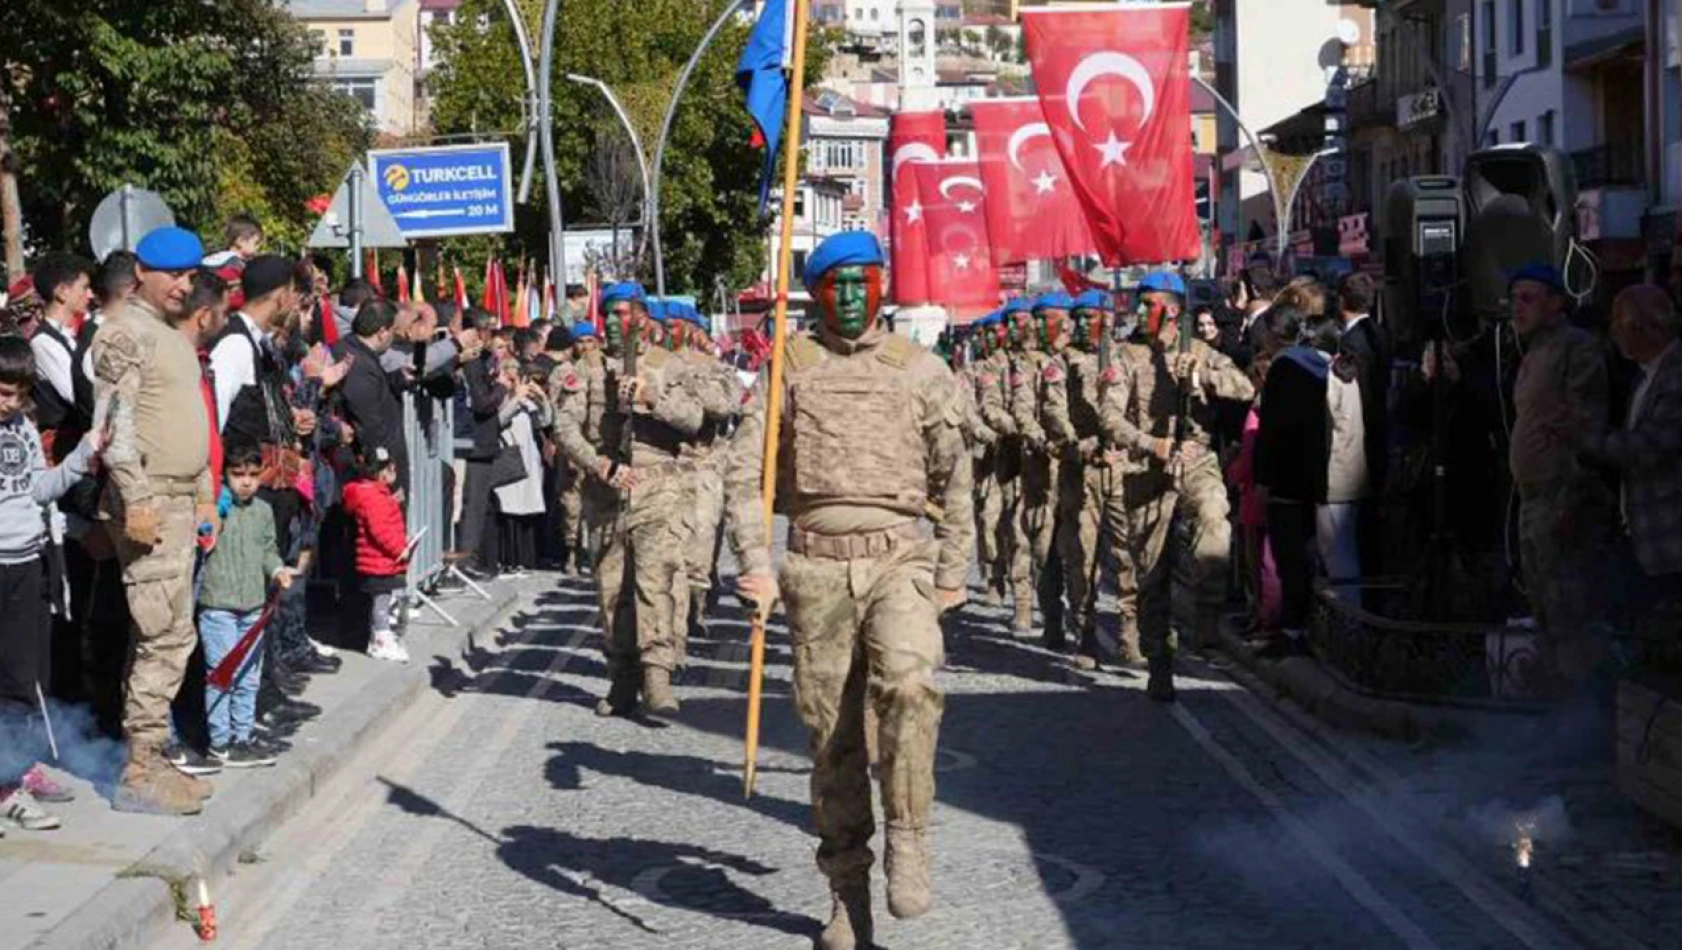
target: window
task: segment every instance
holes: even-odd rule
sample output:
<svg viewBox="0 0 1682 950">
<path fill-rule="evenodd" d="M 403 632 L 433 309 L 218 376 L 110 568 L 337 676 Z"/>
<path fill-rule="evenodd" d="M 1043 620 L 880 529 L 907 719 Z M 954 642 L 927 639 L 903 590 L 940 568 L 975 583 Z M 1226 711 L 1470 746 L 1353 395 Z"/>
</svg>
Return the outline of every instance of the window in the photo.
<svg viewBox="0 0 1682 950">
<path fill-rule="evenodd" d="M 799 281 L 803 280 L 805 263 L 807 258 L 807 252 L 797 249 L 792 252 L 791 271 L 791 276 L 794 280 Z"/>
<path fill-rule="evenodd" d="M 1522 55 L 1525 51 L 1525 28 L 1524 9 L 1526 0 L 1509 0 L 1508 21 L 1509 42 L 1508 55 L 1514 57 Z"/>
<path fill-rule="evenodd" d="M 1458 67 L 1461 72 L 1468 73 L 1472 70 L 1474 38 L 1472 32 L 1471 18 L 1470 14 L 1461 14 L 1458 19 L 1458 30 L 1459 44 Z"/>
<path fill-rule="evenodd" d="M 1553 5 L 1556 0 L 1537 0 L 1536 48 L 1537 64 L 1539 68 L 1545 68 L 1551 64 L 1553 40 Z"/>
<path fill-rule="evenodd" d="M 1500 144 L 1500 136 L 1498 130 L 1492 128 L 1487 131 L 1485 138 L 1485 147 L 1493 147 Z"/>
<path fill-rule="evenodd" d="M 1524 119 L 1511 123 L 1509 131 L 1510 133 L 1509 138 L 1511 142 L 1518 143 L 1522 143 L 1528 141 L 1527 129 L 1527 125 Z"/>
<path fill-rule="evenodd" d="M 1494 0 L 1483 0 L 1480 13 L 1483 22 L 1480 67 L 1483 77 L 1483 86 L 1491 87 L 1499 80 L 1496 55 L 1497 43 L 1497 32 Z"/>
<path fill-rule="evenodd" d="M 344 94 L 349 95 L 356 99 L 363 109 L 372 115 L 376 113 L 377 93 L 377 80 L 369 78 L 360 79 L 336 79 L 332 81 L 331 85 L 334 90 Z"/>
<path fill-rule="evenodd" d="M 1544 146 L 1555 146 L 1555 113 L 1552 109 L 1541 114 L 1537 121 L 1537 143 Z"/>
<path fill-rule="evenodd" d="M 805 199 L 805 190 L 799 190 L 796 194 L 794 204 L 794 213 L 796 218 L 804 217 L 806 204 Z"/>
<path fill-rule="evenodd" d="M 355 42 L 355 33 L 353 29 L 339 29 L 337 33 L 338 45 L 338 55 L 344 57 L 354 57 Z"/>
<path fill-rule="evenodd" d="M 879 22 L 879 9 L 875 8 L 871 8 L 870 13 L 870 18 L 872 22 Z"/>
</svg>

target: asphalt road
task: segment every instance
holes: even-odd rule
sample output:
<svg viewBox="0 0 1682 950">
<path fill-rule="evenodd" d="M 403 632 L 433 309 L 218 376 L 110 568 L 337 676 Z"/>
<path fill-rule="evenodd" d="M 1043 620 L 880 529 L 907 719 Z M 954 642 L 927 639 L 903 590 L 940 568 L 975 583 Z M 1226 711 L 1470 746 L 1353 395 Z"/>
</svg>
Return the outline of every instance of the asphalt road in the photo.
<svg viewBox="0 0 1682 950">
<path fill-rule="evenodd" d="M 471 948 L 731 948 L 808 946 L 829 907 L 812 855 L 803 733 L 788 697 L 787 634 L 773 631 L 758 795 L 743 801 L 740 774 L 747 629 L 724 602 L 679 683 L 683 710 L 676 723 L 595 718 L 590 707 L 605 685 L 589 581 L 534 578 L 531 607 L 464 662 L 430 657 L 434 688 L 218 890 L 223 946 L 280 950 Z M 1396 784 L 1385 763 L 1395 749 L 1334 734 L 1279 712 L 1217 671 L 1189 660 L 1177 706 L 1148 702 L 1141 677 L 1123 672 L 1076 673 L 1032 642 L 1012 638 L 1005 612 L 972 606 L 950 621 L 935 833 L 936 911 L 915 922 L 888 918 L 877 870 L 878 944 L 898 950 L 922 948 L 1542 948 L 1578 946 L 1521 896 L 1504 844 L 1433 817 Z M 160 948 L 198 946 L 184 926 Z"/>
</svg>

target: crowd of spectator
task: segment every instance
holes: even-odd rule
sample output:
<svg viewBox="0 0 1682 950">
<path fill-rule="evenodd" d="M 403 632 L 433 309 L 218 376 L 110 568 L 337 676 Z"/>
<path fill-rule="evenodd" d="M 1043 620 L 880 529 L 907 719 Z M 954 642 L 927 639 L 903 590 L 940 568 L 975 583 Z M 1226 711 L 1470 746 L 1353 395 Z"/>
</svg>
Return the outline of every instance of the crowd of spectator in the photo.
<svg viewBox="0 0 1682 950">
<path fill-rule="evenodd" d="M 129 747 L 113 804 L 120 809 L 169 814 L 196 813 L 209 793 L 207 773 L 273 765 L 294 731 L 322 710 L 299 698 L 309 679 L 338 672 L 344 647 L 384 661 L 409 662 L 403 628 L 416 523 L 442 525 L 445 561 L 476 582 L 541 566 L 584 566 L 575 507 L 565 502 L 576 482 L 551 447 L 551 379 L 597 340 L 582 289 L 570 286 L 561 312 L 516 329 L 469 305 L 387 301 L 372 282 L 355 277 L 333 290 L 322 262 L 266 253 L 259 223 L 242 216 L 228 223 L 221 251 L 209 254 L 191 231 L 165 227 L 96 264 L 67 253 L 44 253 L 8 291 L 0 317 L 0 829 L 58 828 L 49 807 L 74 795 L 43 765 L 52 710 L 89 708 L 97 730 Z M 412 419 L 454 409 L 441 469 L 442 497 L 417 498 L 409 488 L 421 455 L 406 443 L 405 399 Z M 184 505 L 179 546 L 171 505 Z M 178 584 L 171 570 L 176 557 L 190 564 Z"/>
</svg>

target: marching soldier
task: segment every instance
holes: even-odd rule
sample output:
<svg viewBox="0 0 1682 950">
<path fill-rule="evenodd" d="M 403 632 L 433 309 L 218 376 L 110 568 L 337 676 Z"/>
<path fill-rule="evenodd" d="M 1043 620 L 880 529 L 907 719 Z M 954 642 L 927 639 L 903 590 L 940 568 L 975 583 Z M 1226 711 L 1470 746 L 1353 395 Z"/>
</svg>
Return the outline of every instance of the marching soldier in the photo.
<svg viewBox="0 0 1682 950">
<path fill-rule="evenodd" d="M 585 564 L 593 555 L 583 525 L 583 490 L 588 481 L 587 476 L 568 461 L 563 452 L 556 459 L 561 471 L 558 479 L 565 557 L 563 572 L 570 574 L 581 573 Z M 595 324 L 587 319 L 576 323 L 571 328 L 573 343 L 569 357 L 557 365 L 551 376 L 547 389 L 552 405 L 559 411 L 565 400 L 564 384 L 566 380 L 576 378 L 592 385 L 603 377 L 604 367 L 599 338 Z"/>
<path fill-rule="evenodd" d="M 1054 546 L 1057 527 L 1060 462 L 1048 439 L 1041 419 L 1041 398 L 1049 374 L 1062 374 L 1057 364 L 1068 340 L 1068 314 L 1072 301 L 1067 293 L 1055 292 L 1037 297 L 1030 312 L 1039 349 L 1028 350 L 1013 381 L 1011 409 L 1022 444 L 1022 471 L 1020 521 L 1030 549 L 1032 586 L 1041 609 L 1043 643 L 1055 649 L 1064 643 L 1062 600 L 1062 563 Z"/>
<path fill-rule="evenodd" d="M 1000 315 L 1005 334 L 1005 345 L 994 365 L 995 375 L 984 376 L 981 418 L 998 436 L 994 470 L 1000 506 L 998 555 L 1010 585 L 1014 609 L 1013 630 L 1020 634 L 1032 630 L 1033 586 L 1031 572 L 1030 548 L 1021 521 L 1022 492 L 1023 442 L 1011 407 L 1016 378 L 1025 371 L 1024 362 L 1033 346 L 1034 331 L 1030 302 L 1016 298 L 1006 304 Z"/>
<path fill-rule="evenodd" d="M 685 368 L 665 349 L 641 286 L 624 282 L 603 291 L 608 356 L 599 380 L 575 375 L 561 382 L 562 403 L 553 429 L 566 459 L 588 478 L 584 491 L 584 515 L 588 531 L 600 541 L 595 567 L 611 690 L 596 706 L 598 716 L 627 715 L 636 708 L 639 691 L 646 711 L 667 716 L 679 710 L 670 679 L 678 658 L 671 623 L 674 582 L 683 569 L 683 536 L 679 526 L 685 495 L 680 454 L 683 443 L 700 429 L 704 410 L 685 384 Z"/>
<path fill-rule="evenodd" d="M 137 246 L 138 282 L 135 294 L 104 323 L 92 349 L 97 404 L 108 405 L 111 435 L 104 459 L 110 478 L 101 507 L 115 541 L 133 626 L 123 718 L 129 756 L 112 802 L 118 810 L 177 815 L 198 813 L 212 789 L 208 783 L 175 770 L 160 753 L 169 738 L 170 706 L 180 688 L 197 639 L 193 610 L 192 570 L 201 524 L 214 533 L 216 491 L 209 472 L 210 419 L 201 389 L 201 370 L 194 344 L 180 328 L 193 278 L 204 252 L 198 236 L 181 228 L 163 227 L 148 233 Z"/>
<path fill-rule="evenodd" d="M 869 232 L 845 232 L 825 240 L 807 261 L 804 278 L 822 319 L 815 333 L 795 335 L 788 344 L 779 493 L 791 524 L 787 561 L 775 578 L 761 498 L 766 400 L 762 391 L 750 404 L 729 459 L 726 478 L 728 526 L 742 569 L 739 594 L 765 611 L 781 591 L 793 640 L 796 704 L 811 733 L 813 807 L 820 842 L 816 861 L 831 883 L 833 916 L 817 940 L 819 950 L 850 950 L 873 945 L 869 873 L 874 823 L 866 742 L 866 704 L 873 705 L 880 728 L 880 788 L 887 827 L 885 860 L 889 912 L 900 919 L 921 916 L 932 906 L 926 839 L 934 792 L 933 761 L 943 702 L 933 676 L 944 660 L 939 615 L 963 601 L 972 548 L 971 476 L 962 438 L 963 411 L 956 381 L 940 359 L 877 322 L 883 284 L 883 249 Z M 933 522 L 932 541 L 919 528 L 924 518 Z"/>
<path fill-rule="evenodd" d="M 1001 319 L 996 311 L 973 323 L 973 354 L 960 373 L 969 417 L 968 438 L 971 448 L 977 534 L 977 551 L 985 601 L 993 606 L 1003 602 L 1003 566 L 999 563 L 997 528 L 1000 507 L 998 486 L 994 478 L 998 434 L 986 423 L 980 408 L 987 387 L 997 375 L 993 362 L 997 337 L 995 327 L 1001 325 Z"/>
<path fill-rule="evenodd" d="M 1130 529 L 1124 539 L 1132 543 L 1139 586 L 1138 620 L 1143 651 L 1149 663 L 1148 695 L 1164 703 L 1174 699 L 1173 662 L 1180 632 L 1195 637 L 1200 645 L 1212 642 L 1220 611 L 1230 543 L 1227 494 L 1212 443 L 1216 398 L 1245 401 L 1254 397 L 1252 382 L 1225 356 L 1194 337 L 1180 320 L 1185 311 L 1185 284 L 1177 274 L 1157 272 L 1141 281 L 1139 307 L 1145 342 L 1126 347 L 1117 363 L 1108 370 L 1100 413 L 1101 434 L 1114 446 L 1130 451 L 1143 464 L 1125 474 L 1124 484 Z M 1170 532 L 1176 516 L 1185 520 L 1183 530 Z M 1176 550 L 1166 550 L 1171 533 L 1174 537 Z"/>
</svg>

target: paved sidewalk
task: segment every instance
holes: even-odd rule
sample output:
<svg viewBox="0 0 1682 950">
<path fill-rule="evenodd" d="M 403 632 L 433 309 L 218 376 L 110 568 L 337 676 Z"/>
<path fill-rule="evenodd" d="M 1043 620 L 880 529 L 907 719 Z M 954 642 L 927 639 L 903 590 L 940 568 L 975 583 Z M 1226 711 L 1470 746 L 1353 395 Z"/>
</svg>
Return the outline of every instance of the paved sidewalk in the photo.
<svg viewBox="0 0 1682 950">
<path fill-rule="evenodd" d="M 323 708 L 323 714 L 288 737 L 292 745 L 275 768 L 225 772 L 210 779 L 217 790 L 201 815 L 186 819 L 118 813 L 110 807 L 110 794 L 124 755 L 121 744 L 100 738 L 86 741 L 71 785 L 77 801 L 51 807 L 65 822 L 60 830 L 35 833 L 12 830 L 0 842 L 0 947 L 92 948 L 139 942 L 149 930 L 170 920 L 192 875 L 225 872 L 241 853 L 306 804 L 318 786 L 357 753 L 362 743 L 428 685 L 431 667 L 454 660 L 478 638 L 501 622 L 510 604 L 526 589 L 553 586 L 553 575 L 534 575 L 526 580 L 501 582 L 488 586 L 489 601 L 469 591 L 453 593 L 440 601 L 461 625 L 452 628 L 428 610 L 413 613 L 407 634 L 413 662 L 404 667 L 341 651 L 344 665 L 337 674 L 313 677 L 303 698 Z"/>
</svg>

